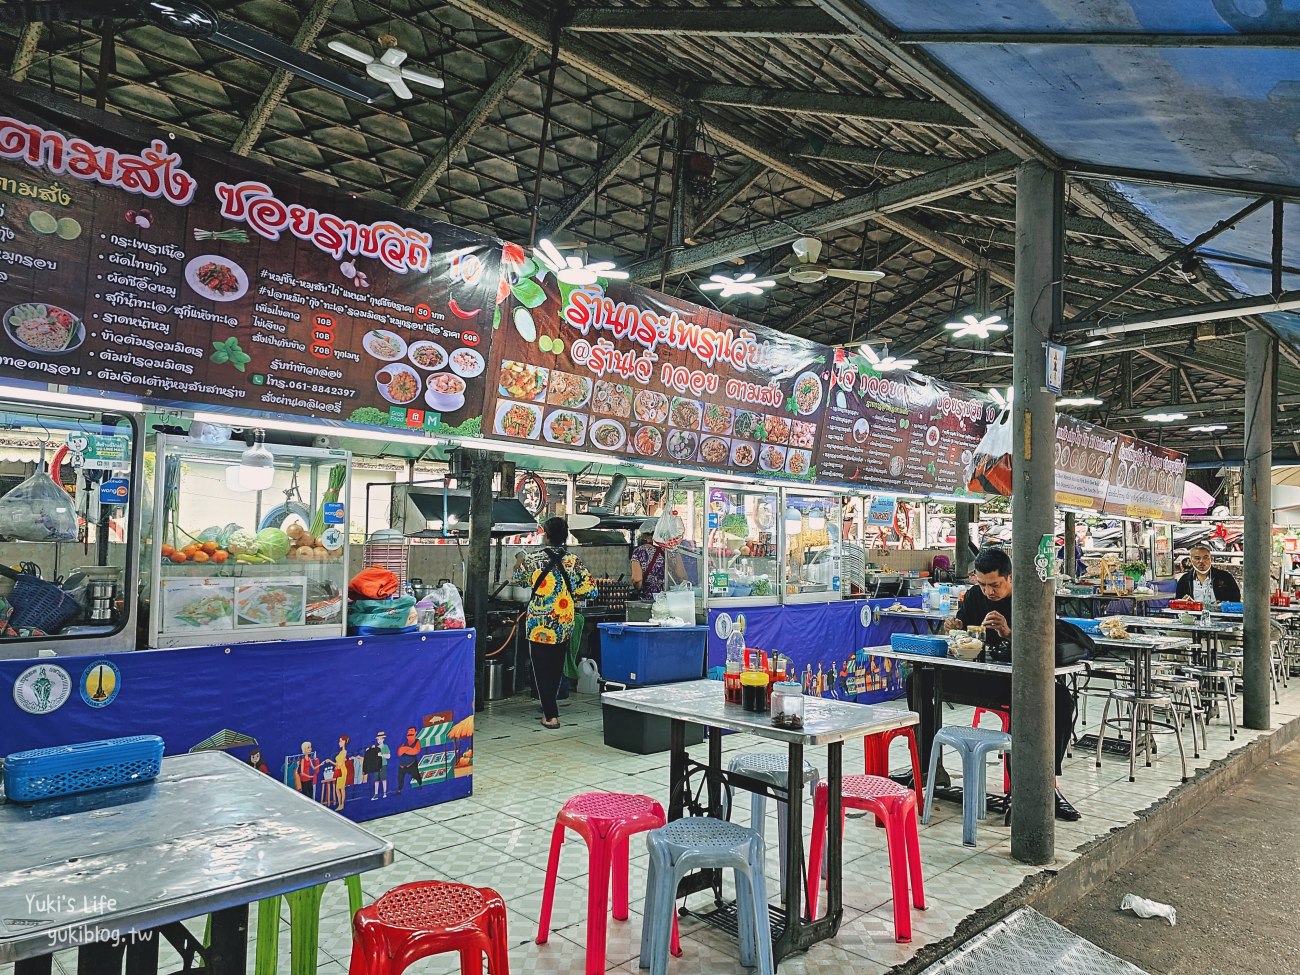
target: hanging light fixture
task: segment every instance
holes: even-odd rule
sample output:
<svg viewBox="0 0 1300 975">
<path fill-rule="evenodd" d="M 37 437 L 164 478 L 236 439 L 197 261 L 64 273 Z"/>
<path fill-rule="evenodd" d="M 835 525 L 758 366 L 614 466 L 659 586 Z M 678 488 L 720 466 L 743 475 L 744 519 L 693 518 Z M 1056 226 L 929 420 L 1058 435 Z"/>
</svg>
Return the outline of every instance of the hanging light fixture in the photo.
<svg viewBox="0 0 1300 975">
<path fill-rule="evenodd" d="M 824 530 L 826 527 L 826 518 L 825 511 L 819 504 L 810 509 L 808 516 L 808 526 L 810 531 L 817 532 Z"/>
<path fill-rule="evenodd" d="M 993 388 L 989 388 L 988 393 L 1000 409 L 1007 409 L 1013 401 L 1014 395 L 1014 388 L 1008 387 L 1004 390 Z"/>
<path fill-rule="evenodd" d="M 1002 316 L 988 311 L 990 305 L 989 292 L 989 276 L 986 267 L 975 270 L 974 285 L 974 311 L 962 316 L 961 320 L 947 323 L 944 328 L 953 332 L 953 339 L 971 337 L 986 341 L 994 333 L 1006 332 L 1009 326 L 1002 321 Z"/>
<path fill-rule="evenodd" d="M 1186 420 L 1189 415 L 1179 412 L 1158 412 L 1143 415 L 1143 419 L 1150 422 L 1163 423 L 1171 423 Z"/>
<path fill-rule="evenodd" d="M 771 279 L 757 279 L 757 275 L 751 272 L 747 272 L 734 278 L 729 278 L 723 275 L 716 274 L 710 275 L 709 281 L 699 285 L 700 291 L 718 291 L 721 298 L 728 298 L 739 295 L 761 295 L 765 289 L 775 286 L 775 281 Z"/>
<path fill-rule="evenodd" d="M 883 355 L 877 353 L 867 344 L 862 344 L 861 353 L 877 372 L 883 373 L 893 371 L 909 371 L 918 363 L 917 359 L 896 357 L 889 354 L 886 345 Z"/>
<path fill-rule="evenodd" d="M 1081 396 L 1079 397 L 1058 397 L 1056 401 L 1056 407 L 1062 407 L 1098 406 L 1103 405 L 1103 400 L 1093 396 Z"/>
<path fill-rule="evenodd" d="M 628 272 L 619 270 L 613 262 L 605 261 L 585 263 L 582 258 L 575 256 L 565 257 L 549 239 L 539 239 L 536 249 L 536 255 L 556 276 L 557 280 L 570 285 L 579 287 L 596 283 L 599 278 L 618 280 L 626 280 L 629 276 Z"/>
<path fill-rule="evenodd" d="M 238 491 L 260 491 L 271 487 L 274 479 L 274 455 L 265 444 L 265 432 L 261 429 L 253 429 L 252 434 L 252 441 L 246 450 L 241 453 L 239 465 L 226 468 L 226 479 L 227 487 Z"/>
</svg>

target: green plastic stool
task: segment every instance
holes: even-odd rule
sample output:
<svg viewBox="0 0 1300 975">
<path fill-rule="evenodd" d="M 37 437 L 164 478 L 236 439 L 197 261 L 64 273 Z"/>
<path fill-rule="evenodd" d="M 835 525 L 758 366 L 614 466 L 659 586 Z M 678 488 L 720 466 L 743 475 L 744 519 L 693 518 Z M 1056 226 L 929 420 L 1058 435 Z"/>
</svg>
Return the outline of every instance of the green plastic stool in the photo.
<svg viewBox="0 0 1300 975">
<path fill-rule="evenodd" d="M 289 904 L 291 937 L 290 975 L 316 975 L 319 939 L 319 908 L 326 885 L 322 884 L 262 899 L 257 904 L 257 936 L 255 954 L 254 975 L 276 975 L 279 963 L 279 929 L 281 896 Z M 363 905 L 363 896 L 359 874 L 345 877 L 348 892 L 350 915 L 354 916 Z M 205 948 L 210 942 L 211 919 L 209 915 L 204 937 Z"/>
</svg>

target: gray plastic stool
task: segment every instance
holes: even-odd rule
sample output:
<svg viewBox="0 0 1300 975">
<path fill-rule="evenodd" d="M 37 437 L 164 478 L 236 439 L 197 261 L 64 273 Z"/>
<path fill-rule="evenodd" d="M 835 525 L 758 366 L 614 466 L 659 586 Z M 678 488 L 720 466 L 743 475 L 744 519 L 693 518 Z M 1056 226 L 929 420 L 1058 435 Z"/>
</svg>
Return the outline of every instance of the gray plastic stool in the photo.
<svg viewBox="0 0 1300 975">
<path fill-rule="evenodd" d="M 1012 741 L 1010 734 L 994 729 L 964 727 L 944 727 L 933 738 L 927 781 L 925 805 L 921 823 L 928 823 L 931 817 L 935 787 L 935 774 L 940 759 L 942 746 L 947 745 L 958 751 L 962 757 L 963 793 L 963 845 L 974 847 L 977 823 L 986 813 L 987 798 L 985 757 L 991 752 L 1011 750 Z"/>
<path fill-rule="evenodd" d="M 740 963 L 747 968 L 757 966 L 757 975 L 773 975 L 774 969 L 764 873 L 764 844 L 761 835 L 751 829 L 713 818 L 682 818 L 647 833 L 649 865 L 640 950 L 639 967 L 651 969 L 651 975 L 666 975 L 676 890 L 681 879 L 693 870 L 710 869 L 733 869 L 736 889 Z"/>
<path fill-rule="evenodd" d="M 748 776 L 784 791 L 788 784 L 788 755 L 776 753 L 743 753 L 735 756 L 728 762 L 728 771 Z M 786 801 L 777 799 L 781 891 L 784 896 L 787 869 L 786 828 L 788 809 Z M 765 838 L 765 817 L 767 796 L 762 793 L 751 793 L 751 816 L 750 827 Z M 805 760 L 803 770 L 803 782 L 809 786 L 810 794 L 814 794 L 819 778 L 818 770 Z"/>
</svg>

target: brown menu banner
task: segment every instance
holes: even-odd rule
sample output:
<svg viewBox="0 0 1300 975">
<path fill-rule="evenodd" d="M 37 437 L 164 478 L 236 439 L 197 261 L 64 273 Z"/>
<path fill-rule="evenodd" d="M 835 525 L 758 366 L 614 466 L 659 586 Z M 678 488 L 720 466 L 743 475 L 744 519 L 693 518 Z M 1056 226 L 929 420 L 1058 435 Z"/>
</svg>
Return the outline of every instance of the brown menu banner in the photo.
<svg viewBox="0 0 1300 975">
<path fill-rule="evenodd" d="M 825 410 L 825 430 L 818 462 L 819 481 L 868 486 L 888 491 L 944 494 L 958 496 L 983 493 L 986 489 L 967 485 L 975 451 L 998 412 L 984 395 L 911 372 L 878 373 L 864 356 L 842 348 L 835 351 L 832 388 Z"/>
<path fill-rule="evenodd" d="M 1184 454 L 1124 435 L 1119 435 L 1102 512 L 1125 517 L 1179 522 L 1183 501 L 1183 490 L 1186 477 L 1186 458 Z"/>
<path fill-rule="evenodd" d="M 1116 446 L 1120 440 L 1120 435 L 1069 416 L 1057 414 L 1055 453 L 1055 498 L 1057 504 L 1069 507 L 1102 511 L 1108 490 Z"/>
<path fill-rule="evenodd" d="M 553 272 L 508 245 L 505 265 L 510 293 L 499 309 L 490 373 L 493 384 L 484 421 L 484 435 L 583 450 L 624 458 L 807 482 L 813 480 L 829 371 L 829 349 L 817 343 L 773 331 L 714 310 L 624 283 L 602 281 L 579 287 L 559 281 Z"/>
<path fill-rule="evenodd" d="M 9 88 L 0 91 L 0 375 L 88 388 L 161 403 L 210 406 L 469 435 L 479 433 L 491 323 L 500 275 L 501 241 L 346 194 L 316 182 L 284 176 L 256 163 L 70 103 Z"/>
</svg>

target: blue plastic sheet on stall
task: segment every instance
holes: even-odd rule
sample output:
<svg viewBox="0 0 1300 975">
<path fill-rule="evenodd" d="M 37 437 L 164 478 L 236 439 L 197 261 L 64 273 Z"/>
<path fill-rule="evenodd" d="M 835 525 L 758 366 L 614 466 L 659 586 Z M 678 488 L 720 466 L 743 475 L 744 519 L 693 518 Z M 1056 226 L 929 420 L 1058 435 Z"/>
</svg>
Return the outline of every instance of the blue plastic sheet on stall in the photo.
<svg viewBox="0 0 1300 975">
<path fill-rule="evenodd" d="M 323 803 L 342 808 L 342 814 L 358 822 L 471 795 L 475 633 L 474 629 L 371 637 L 261 643 L 111 654 L 0 661 L 0 753 L 138 734 L 160 735 L 170 755 L 206 749 L 224 750 Z"/>
<path fill-rule="evenodd" d="M 843 602 L 708 610 L 708 663 L 711 668 L 726 664 L 726 636 L 742 617 L 747 646 L 783 653 L 791 659 L 792 678 L 801 682 L 807 695 L 869 703 L 898 698 L 903 694 L 903 675 L 895 662 L 862 654 L 862 648 L 889 644 L 892 633 L 913 633 L 911 620 L 890 618 L 876 619 L 876 610 L 898 603 L 913 607 L 920 606 L 920 596 L 897 599 L 848 600 Z"/>
</svg>

